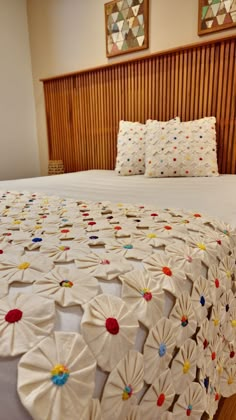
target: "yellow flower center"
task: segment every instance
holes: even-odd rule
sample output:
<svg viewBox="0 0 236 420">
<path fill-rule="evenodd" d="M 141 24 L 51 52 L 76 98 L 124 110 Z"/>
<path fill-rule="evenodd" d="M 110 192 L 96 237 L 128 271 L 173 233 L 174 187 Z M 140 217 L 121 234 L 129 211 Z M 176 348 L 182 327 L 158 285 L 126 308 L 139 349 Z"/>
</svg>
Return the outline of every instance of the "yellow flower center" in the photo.
<svg viewBox="0 0 236 420">
<path fill-rule="evenodd" d="M 219 320 L 218 319 L 214 319 L 214 326 L 218 326 L 219 322 Z"/>
<path fill-rule="evenodd" d="M 34 228 L 36 230 L 42 228 L 42 225 L 35 225 Z"/>
<path fill-rule="evenodd" d="M 231 321 L 231 323 L 232 327 L 236 327 L 236 320 L 235 319 Z"/>
<path fill-rule="evenodd" d="M 233 378 L 231 375 L 228 379 L 228 384 L 231 385 L 234 381 L 233 382 Z"/>
<path fill-rule="evenodd" d="M 191 366 L 189 361 L 187 359 L 183 365 L 183 372 L 184 374 L 188 373 L 189 370 Z"/>
<path fill-rule="evenodd" d="M 18 269 L 23 270 L 28 269 L 30 267 L 30 263 L 28 262 L 24 262 L 18 265 Z"/>
<path fill-rule="evenodd" d="M 226 275 L 229 280 L 231 277 L 231 273 L 232 275 L 231 271 L 227 270 L 229 271 L 226 271 Z"/>
<path fill-rule="evenodd" d="M 201 250 L 206 251 L 206 246 L 202 243 L 197 243 L 198 248 Z"/>
<path fill-rule="evenodd" d="M 14 225 L 18 225 L 22 223 L 21 222 L 20 220 L 14 220 L 13 223 Z"/>
<path fill-rule="evenodd" d="M 158 237 L 157 236 L 157 235 L 153 233 L 149 233 L 148 235 L 147 233 L 147 238 L 151 238 L 150 239 Z"/>
</svg>

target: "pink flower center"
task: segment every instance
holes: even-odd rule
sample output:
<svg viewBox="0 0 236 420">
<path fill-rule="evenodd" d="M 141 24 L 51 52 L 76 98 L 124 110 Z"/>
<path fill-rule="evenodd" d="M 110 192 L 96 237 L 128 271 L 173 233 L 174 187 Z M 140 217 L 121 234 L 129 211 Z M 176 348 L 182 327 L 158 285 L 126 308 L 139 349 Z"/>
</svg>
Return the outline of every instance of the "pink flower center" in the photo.
<svg viewBox="0 0 236 420">
<path fill-rule="evenodd" d="M 107 259 L 104 259 L 100 261 L 100 264 L 103 265 L 109 265 L 110 263 L 111 262 Z"/>
</svg>

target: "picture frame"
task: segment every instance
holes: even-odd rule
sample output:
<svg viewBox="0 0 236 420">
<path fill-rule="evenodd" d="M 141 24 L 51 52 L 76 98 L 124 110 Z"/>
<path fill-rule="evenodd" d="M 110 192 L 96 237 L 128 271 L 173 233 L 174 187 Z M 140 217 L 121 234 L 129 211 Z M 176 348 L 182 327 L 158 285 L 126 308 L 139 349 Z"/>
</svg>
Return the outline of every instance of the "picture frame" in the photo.
<svg viewBox="0 0 236 420">
<path fill-rule="evenodd" d="M 113 0 L 104 4 L 105 20 L 106 55 L 108 58 L 141 50 L 149 48 L 149 0 Z"/>
<path fill-rule="evenodd" d="M 222 30 L 231 28 L 236 27 L 236 0 L 199 0 L 198 19 L 198 35 L 200 36 Z"/>
</svg>

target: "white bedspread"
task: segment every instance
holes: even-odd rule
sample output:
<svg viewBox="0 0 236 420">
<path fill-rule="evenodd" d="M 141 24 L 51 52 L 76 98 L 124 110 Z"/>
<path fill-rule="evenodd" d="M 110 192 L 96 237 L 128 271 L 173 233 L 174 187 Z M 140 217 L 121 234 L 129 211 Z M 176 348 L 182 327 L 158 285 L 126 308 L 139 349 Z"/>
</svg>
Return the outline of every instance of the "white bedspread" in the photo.
<svg viewBox="0 0 236 420">
<path fill-rule="evenodd" d="M 170 208 L 190 210 L 207 214 L 213 218 L 219 219 L 236 228 L 236 175 L 222 175 L 218 177 L 204 178 L 146 178 L 142 175 L 126 177 L 117 176 L 114 171 L 100 170 L 92 170 L 83 172 L 71 173 L 63 175 L 18 180 L 0 181 L 0 191 L 42 192 L 46 195 L 52 195 L 80 200 L 107 201 L 122 203 L 151 204 L 163 209 Z M 0 420 L 27 420 L 31 418 L 21 404 L 17 396 L 15 374 L 19 357 L 0 359 Z M 70 319 L 70 327 L 77 324 L 77 319 L 81 317 L 81 313 L 76 314 L 68 307 L 65 312 L 63 308 L 58 313 L 56 329 L 67 331 L 67 320 Z M 109 285 L 107 285 L 106 293 L 109 293 Z M 71 330 L 77 330 L 74 326 Z"/>
<path fill-rule="evenodd" d="M 122 177 L 117 175 L 115 171 L 101 170 L 92 170 L 87 171 L 54 176 L 0 182 L 0 189 L 32 191 L 44 192 L 51 195 L 56 195 L 87 200 L 108 200 L 114 202 L 142 203 L 153 204 L 161 208 L 174 208 L 200 211 L 222 220 L 236 227 L 236 175 L 220 175 L 219 177 L 187 178 L 146 178 L 142 175 Z"/>
</svg>

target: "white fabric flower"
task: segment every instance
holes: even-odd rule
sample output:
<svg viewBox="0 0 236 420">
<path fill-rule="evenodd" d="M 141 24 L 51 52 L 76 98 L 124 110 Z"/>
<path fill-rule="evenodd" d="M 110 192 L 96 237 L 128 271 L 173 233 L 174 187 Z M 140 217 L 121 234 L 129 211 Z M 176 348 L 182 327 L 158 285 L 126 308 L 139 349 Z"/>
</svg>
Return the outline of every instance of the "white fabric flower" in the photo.
<svg viewBox="0 0 236 420">
<path fill-rule="evenodd" d="M 178 241 L 171 244 L 166 247 L 165 251 L 168 252 L 171 256 L 175 257 L 176 260 L 180 266 L 181 270 L 186 273 L 187 276 L 193 281 L 199 277 L 200 276 L 202 267 L 201 266 L 201 262 L 200 258 L 196 258 L 194 251 L 192 248 Z"/>
<path fill-rule="evenodd" d="M 137 402 L 135 396 L 142 388 L 144 383 L 143 380 L 144 371 L 143 364 L 143 355 L 134 350 L 130 350 L 127 354 L 110 373 L 105 386 L 101 403 L 102 412 L 104 420 L 116 419 L 118 420 L 127 416 L 131 408 L 131 405 Z"/>
<path fill-rule="evenodd" d="M 220 381 L 220 387 L 221 393 L 223 397 L 227 398 L 236 393 L 236 365 L 228 365 L 230 366 L 225 366 Z"/>
<path fill-rule="evenodd" d="M 222 328 L 225 339 L 231 342 L 236 340 L 236 306 L 232 306 L 228 313 L 228 316 Z M 234 300 L 235 302 L 235 297 Z"/>
<path fill-rule="evenodd" d="M 154 228 L 158 235 L 160 234 L 161 237 L 170 239 L 173 238 L 179 238 L 181 239 L 185 237 L 187 233 L 187 229 L 185 225 L 183 224 L 179 224 L 175 223 L 171 224 L 170 222 L 165 222 L 167 223 L 156 223 Z"/>
<path fill-rule="evenodd" d="M 36 346 L 22 357 L 18 366 L 18 393 L 22 403 L 34 419 L 55 420 L 60 420 L 80 418 L 85 409 L 90 403 L 93 392 L 96 364 L 95 359 L 81 336 L 76 333 L 55 332 L 50 336 L 43 340 Z"/>
<path fill-rule="evenodd" d="M 52 242 L 48 243 L 40 248 L 40 253 L 44 254 L 54 262 L 58 262 L 62 263 L 67 262 L 73 262 L 79 253 L 89 253 L 90 251 L 89 247 L 83 244 L 83 248 L 75 243 L 69 244 L 64 241 L 65 242 L 59 242 L 55 241 L 57 242 Z"/>
<path fill-rule="evenodd" d="M 234 295 L 231 289 L 229 289 L 222 294 L 219 300 L 222 306 L 221 307 L 221 323 L 223 324 L 229 319 L 230 315 L 230 310 L 236 307 L 236 300 Z"/>
<path fill-rule="evenodd" d="M 139 241 L 125 238 L 119 238 L 121 239 L 113 240 L 107 240 L 106 243 L 105 247 L 108 252 L 113 252 L 128 259 L 142 260 L 152 254 L 152 250 L 151 246 L 142 244 L 141 245 Z"/>
<path fill-rule="evenodd" d="M 30 294 L 19 294 L 5 297 L 0 300 L 0 334 L 1 338 L 0 345 L 0 356 L 14 356 L 25 352 L 33 346 L 39 341 L 51 332 L 54 325 L 55 309 L 54 302 L 44 297 Z"/>
<path fill-rule="evenodd" d="M 212 303 L 209 292 L 209 284 L 207 280 L 202 276 L 201 276 L 194 282 L 193 286 L 191 298 L 193 305 L 194 311 L 196 315 L 198 325 L 201 325 L 202 321 L 207 317 L 208 313 L 208 309 L 211 305 Z"/>
<path fill-rule="evenodd" d="M 157 320 L 163 316 L 164 302 L 164 292 L 162 291 L 157 283 L 147 271 L 133 270 L 128 273 L 118 277 L 123 282 L 122 293 L 122 298 L 127 304 L 131 308 L 132 308 L 138 319 L 142 323 L 148 328 L 150 328 L 156 324 Z"/>
<path fill-rule="evenodd" d="M 202 387 L 197 383 L 193 382 L 184 392 L 179 398 L 175 404 L 173 410 L 174 420 L 183 420 L 187 416 L 194 420 L 199 420 L 204 412 L 206 407 L 206 398 L 205 393 Z"/>
<path fill-rule="evenodd" d="M 85 304 L 95 296 L 101 292 L 98 282 L 95 278 L 85 274 L 75 268 L 68 268 L 64 267 L 57 267 L 43 278 L 35 282 L 33 286 L 33 291 L 53 298 L 58 304 L 64 307 L 78 304 L 81 305 Z"/>
<path fill-rule="evenodd" d="M 144 377 L 145 381 L 149 384 L 153 383 L 156 377 L 162 372 L 167 369 L 170 361 L 171 361 L 176 342 L 176 331 L 171 321 L 166 318 L 161 318 L 157 323 L 150 331 L 144 346 Z"/>
<path fill-rule="evenodd" d="M 216 304 L 212 306 L 211 314 L 210 317 L 210 321 L 212 333 L 212 337 L 215 337 L 219 332 L 222 320 L 221 318 L 222 314 L 222 307 L 221 302 L 217 302 Z"/>
<path fill-rule="evenodd" d="M 221 337 L 217 335 L 213 337 L 213 338 L 209 343 L 208 347 L 207 347 L 205 355 L 205 359 L 207 370 L 209 376 L 213 376 L 213 374 L 216 369 L 218 359 L 222 354 L 223 348 L 223 344 L 222 337 Z"/>
<path fill-rule="evenodd" d="M 210 323 L 208 319 L 206 318 L 201 324 L 198 332 L 196 337 L 198 345 L 198 352 L 197 365 L 200 369 L 201 368 L 204 362 L 204 360 L 206 356 L 207 348 L 209 344 L 209 343 L 213 338 L 214 334 L 213 333 L 213 327 Z"/>
<path fill-rule="evenodd" d="M 168 369 L 161 374 L 159 376 L 150 387 L 144 396 L 140 404 L 143 413 L 145 413 L 145 420 L 149 420 L 158 419 L 162 413 L 166 411 L 171 405 L 173 401 L 175 394 L 172 379 L 171 373 L 169 369 Z"/>
<path fill-rule="evenodd" d="M 32 251 L 38 249 L 45 243 L 45 239 L 42 234 L 38 233 L 29 238 L 29 240 L 24 242 L 24 246 L 26 250 Z"/>
<path fill-rule="evenodd" d="M 233 342 L 225 342 L 223 349 L 224 359 L 226 367 L 227 366 L 233 364 L 233 365 L 236 364 L 236 341 L 231 341 Z"/>
<path fill-rule="evenodd" d="M 219 270 L 219 266 L 217 265 L 213 265 L 209 268 L 208 273 L 209 290 L 213 304 L 217 304 L 215 303 L 218 302 L 220 297 L 225 291 L 226 290 L 225 283 L 222 277 L 222 273 Z"/>
<path fill-rule="evenodd" d="M 180 265 L 176 259 L 176 258 L 157 253 L 152 255 L 143 261 L 144 267 L 151 273 L 153 277 L 157 280 L 160 287 L 174 295 L 175 297 L 179 295 L 185 288 L 186 284 L 186 278 L 185 273 L 181 270 Z"/>
<path fill-rule="evenodd" d="M 201 235 L 197 234 L 191 234 L 193 235 L 186 236 L 185 240 L 189 246 L 193 248 L 193 254 L 196 258 L 200 258 L 203 263 L 209 268 L 212 264 L 216 264 L 217 260 L 217 255 L 216 248 L 217 244 L 212 244 L 212 242 L 208 243 L 206 237 L 202 237 Z"/>
<path fill-rule="evenodd" d="M 167 244 L 167 238 L 162 237 L 154 230 L 149 229 L 147 230 L 138 230 L 137 228 L 137 230 L 133 232 L 133 235 L 134 239 L 140 241 L 140 242 L 153 247 L 154 248 L 162 247 L 163 246 Z"/>
<path fill-rule="evenodd" d="M 221 273 L 224 283 L 226 290 L 231 289 L 232 287 L 232 281 L 235 279 L 236 275 L 236 267 L 235 263 L 234 258 L 233 258 L 229 256 L 225 256 L 221 261 L 219 265 L 219 272 Z"/>
<path fill-rule="evenodd" d="M 178 353 L 174 359 L 171 367 L 171 371 L 173 379 L 173 383 L 175 390 L 176 394 L 182 393 L 190 384 L 194 380 L 196 376 L 197 349 L 196 344 L 192 339 L 187 339 L 181 348 L 180 348 Z"/>
<path fill-rule="evenodd" d="M 194 312 L 190 297 L 187 292 L 183 292 L 177 300 L 170 314 L 169 318 L 173 323 L 173 324 L 176 329 L 177 336 L 176 339 L 176 345 L 180 347 L 185 341 L 195 333 L 197 327 L 197 323 Z"/>
<path fill-rule="evenodd" d="M 31 283 L 41 278 L 46 274 L 50 272 L 54 266 L 54 265 L 50 260 L 45 257 L 39 255 L 33 254 L 28 254 L 19 257 L 15 257 L 3 259 L 0 262 L 0 277 L 4 278 L 9 281 L 10 284 L 14 282 Z"/>
<path fill-rule="evenodd" d="M 21 246 L 16 246 L 8 242 L 1 242 L 0 245 L 0 263 L 2 259 L 14 257 L 23 255 L 24 253 L 24 248 Z"/>
<path fill-rule="evenodd" d="M 215 220 L 214 223 L 215 228 L 216 228 L 221 232 L 229 239 L 231 247 L 235 247 L 236 243 L 236 229 L 234 229 L 229 225 L 224 222 L 217 220 Z"/>
<path fill-rule="evenodd" d="M 139 405 L 132 405 L 128 415 L 125 418 L 125 420 L 143 420 L 143 414 Z"/>
<path fill-rule="evenodd" d="M 105 253 L 91 252 L 88 255 L 78 254 L 75 263 L 77 267 L 85 272 L 91 274 L 95 277 L 102 280 L 107 280 L 109 281 L 114 279 L 120 275 L 127 272 L 132 270 L 133 268 L 132 264 L 126 261 L 126 259 L 110 253 Z"/>
<path fill-rule="evenodd" d="M 120 298 L 113 296 L 103 294 L 94 298 L 94 299 L 84 306 L 84 313 L 81 324 L 81 329 L 85 339 L 96 358 L 99 366 L 105 371 L 111 371 L 121 359 L 134 345 L 138 328 L 138 322 L 136 318 L 125 303 Z"/>
</svg>

